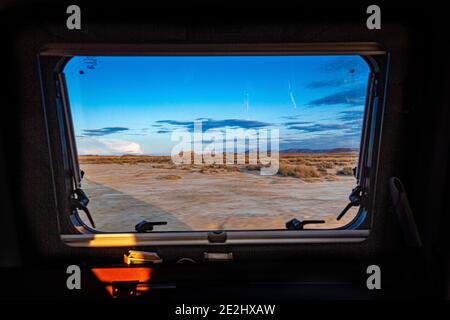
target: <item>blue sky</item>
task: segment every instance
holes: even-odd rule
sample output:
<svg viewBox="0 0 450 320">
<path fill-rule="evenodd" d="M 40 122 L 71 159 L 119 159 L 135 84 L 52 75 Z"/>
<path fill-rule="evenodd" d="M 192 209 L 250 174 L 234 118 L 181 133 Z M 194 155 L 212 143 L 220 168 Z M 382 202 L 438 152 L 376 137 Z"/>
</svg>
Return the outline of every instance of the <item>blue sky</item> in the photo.
<svg viewBox="0 0 450 320">
<path fill-rule="evenodd" d="M 203 130 L 233 128 L 256 129 L 280 129 L 280 150 L 294 148 L 317 149 L 346 148 L 359 148 L 360 135 L 369 68 L 365 61 L 359 56 L 185 56 L 171 57 L 73 57 L 64 68 L 79 154 L 145 154 L 160 155 L 169 154 L 176 142 L 171 141 L 171 131 L 182 128 L 192 132 L 194 119 L 203 119 Z"/>
</svg>

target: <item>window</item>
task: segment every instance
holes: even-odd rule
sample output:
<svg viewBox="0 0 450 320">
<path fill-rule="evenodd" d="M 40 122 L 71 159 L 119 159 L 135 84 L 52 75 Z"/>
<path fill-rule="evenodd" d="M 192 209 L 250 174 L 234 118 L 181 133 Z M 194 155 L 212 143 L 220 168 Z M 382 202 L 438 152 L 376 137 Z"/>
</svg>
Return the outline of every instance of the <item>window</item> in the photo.
<svg viewBox="0 0 450 320">
<path fill-rule="evenodd" d="M 286 230 L 286 222 L 296 219 L 305 223 L 304 229 L 341 229 L 354 220 L 361 208 L 353 206 L 340 221 L 336 218 L 348 203 L 349 193 L 359 184 L 355 176 L 361 146 L 371 69 L 365 59 L 358 54 L 322 55 L 272 55 L 85 56 L 75 55 L 66 63 L 63 72 L 75 138 L 78 164 L 85 176 L 78 182 L 91 201 L 88 206 L 97 230 L 108 232 L 130 232 L 142 220 L 163 223 L 154 227 L 154 231 L 267 230 Z M 79 211 L 80 216 L 89 226 L 89 220 Z"/>
</svg>

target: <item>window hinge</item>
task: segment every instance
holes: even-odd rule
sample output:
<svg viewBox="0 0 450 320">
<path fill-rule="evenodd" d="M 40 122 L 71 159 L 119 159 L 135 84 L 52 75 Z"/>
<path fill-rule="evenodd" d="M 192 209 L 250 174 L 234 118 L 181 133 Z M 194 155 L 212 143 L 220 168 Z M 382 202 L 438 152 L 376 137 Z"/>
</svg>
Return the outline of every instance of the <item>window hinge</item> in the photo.
<svg viewBox="0 0 450 320">
<path fill-rule="evenodd" d="M 86 194 L 82 189 L 79 188 L 74 190 L 73 194 L 73 198 L 71 199 L 72 209 L 74 210 L 76 209 L 81 210 L 85 213 L 89 220 L 92 227 L 94 228 L 96 227 L 93 219 L 87 207 L 88 203 L 89 203 L 89 199 Z"/>
<path fill-rule="evenodd" d="M 351 207 L 358 206 L 361 204 L 363 197 L 363 191 L 361 186 L 357 185 L 352 191 L 349 196 L 349 201 L 350 201 L 347 205 L 342 211 L 337 218 L 337 220 L 340 220 L 348 211 Z"/>
</svg>

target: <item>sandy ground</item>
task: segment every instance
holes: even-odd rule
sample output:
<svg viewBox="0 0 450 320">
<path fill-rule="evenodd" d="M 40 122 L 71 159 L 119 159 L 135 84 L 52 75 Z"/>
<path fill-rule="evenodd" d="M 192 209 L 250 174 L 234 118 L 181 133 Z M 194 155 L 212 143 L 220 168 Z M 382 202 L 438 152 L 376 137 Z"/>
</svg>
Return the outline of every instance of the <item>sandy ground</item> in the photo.
<svg viewBox="0 0 450 320">
<path fill-rule="evenodd" d="M 201 173 L 195 170 L 159 168 L 147 163 L 137 164 L 85 164 L 81 166 L 85 173 L 83 187 L 91 200 L 89 206 L 98 229 L 104 231 L 134 231 L 135 224 L 145 219 L 151 221 L 167 221 L 168 225 L 155 227 L 155 231 L 176 231 L 226 229 L 230 230 L 255 229 L 285 229 L 285 222 L 293 218 L 303 219 L 323 219 L 327 223 L 308 226 L 312 228 L 333 228 L 347 224 L 355 215 L 357 210 L 353 209 L 340 221 L 336 221 L 336 217 L 348 202 L 348 196 L 355 183 L 354 177 L 339 176 L 336 181 L 306 182 L 298 178 L 275 176 L 260 176 L 258 171 L 211 173 Z"/>
</svg>

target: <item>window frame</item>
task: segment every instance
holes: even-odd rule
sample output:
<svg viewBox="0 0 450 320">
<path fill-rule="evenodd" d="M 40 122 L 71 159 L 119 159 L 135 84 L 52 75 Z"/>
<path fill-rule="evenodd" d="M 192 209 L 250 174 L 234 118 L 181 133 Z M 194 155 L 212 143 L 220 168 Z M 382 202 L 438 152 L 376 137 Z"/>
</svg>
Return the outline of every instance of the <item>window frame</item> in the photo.
<svg viewBox="0 0 450 320">
<path fill-rule="evenodd" d="M 362 242 L 368 238 L 373 224 L 378 164 L 389 62 L 389 53 L 376 43 L 302 43 L 272 44 L 159 44 L 147 45 L 113 44 L 51 44 L 44 47 L 38 56 L 40 69 L 42 93 L 45 109 L 56 108 L 59 139 L 53 139 L 49 135 L 49 143 L 61 151 L 63 163 L 55 163 L 54 170 L 63 169 L 64 183 L 58 193 L 61 204 L 58 208 L 58 216 L 61 238 L 66 245 L 74 247 L 111 247 L 144 246 L 225 244 L 229 245 L 252 244 L 313 243 L 345 243 Z M 363 201 L 355 218 L 347 225 L 333 229 L 312 229 L 296 231 L 282 230 L 225 230 L 225 241 L 216 242 L 213 231 L 156 231 L 148 233 L 105 232 L 93 229 L 84 223 L 79 216 L 77 210 L 71 210 L 69 206 L 74 189 L 80 186 L 81 177 L 70 109 L 67 98 L 67 92 L 63 71 L 65 65 L 72 56 L 120 56 L 203 55 L 207 56 L 222 55 L 358 55 L 365 59 L 371 71 L 367 91 L 357 175 L 358 182 L 363 184 L 364 194 Z"/>
</svg>

